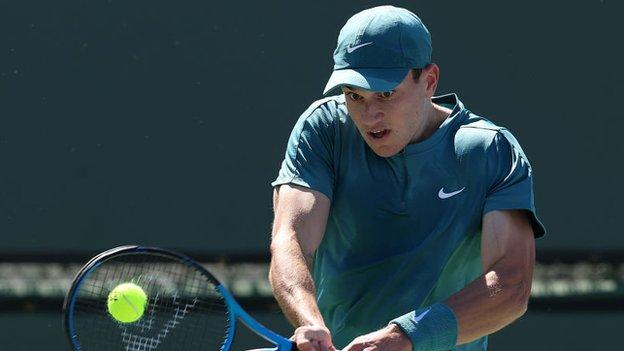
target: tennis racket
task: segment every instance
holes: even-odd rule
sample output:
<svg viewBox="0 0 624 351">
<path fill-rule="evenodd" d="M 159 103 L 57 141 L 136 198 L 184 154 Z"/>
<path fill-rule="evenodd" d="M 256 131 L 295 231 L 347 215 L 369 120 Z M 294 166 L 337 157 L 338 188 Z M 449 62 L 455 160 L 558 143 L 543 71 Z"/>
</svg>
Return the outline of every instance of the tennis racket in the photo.
<svg viewBox="0 0 624 351">
<path fill-rule="evenodd" d="M 297 350 L 292 341 L 277 334 L 263 326 L 242 309 L 228 290 L 208 271 L 198 263 L 182 254 L 154 247 L 122 246 L 101 253 L 89 261 L 77 274 L 65 299 L 63 307 L 65 330 L 73 350 L 90 351 L 162 351 L 177 350 L 230 351 L 239 320 L 254 332 L 273 344 L 273 348 L 261 350 L 287 351 Z M 127 282 L 131 282 L 141 287 L 149 298 L 142 317 L 134 323 L 118 323 L 107 311 L 107 295 L 118 285 Z"/>
</svg>

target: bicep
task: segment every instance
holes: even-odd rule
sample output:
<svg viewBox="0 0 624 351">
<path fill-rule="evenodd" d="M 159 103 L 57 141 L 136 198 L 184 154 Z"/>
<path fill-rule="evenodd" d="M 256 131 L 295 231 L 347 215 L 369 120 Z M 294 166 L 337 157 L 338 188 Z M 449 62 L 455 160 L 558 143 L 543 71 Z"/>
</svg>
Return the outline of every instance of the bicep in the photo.
<svg viewBox="0 0 624 351">
<path fill-rule="evenodd" d="M 280 245 L 280 243 L 290 243 L 296 240 L 301 248 L 303 254 L 307 257 L 312 256 L 316 249 L 320 244 L 324 234 L 330 207 L 330 201 L 328 197 L 321 192 L 300 186 L 288 185 L 282 185 L 275 188 L 273 196 L 274 212 L 274 219 L 272 235 L 272 246 Z"/>
<path fill-rule="evenodd" d="M 483 217 L 481 247 L 481 255 L 482 265 L 484 272 L 489 272 L 496 266 L 501 267 L 516 274 L 525 275 L 531 275 L 533 270 L 535 255 L 535 246 L 533 230 L 531 224 L 529 214 L 523 210 L 496 210 L 487 212 Z"/>
</svg>

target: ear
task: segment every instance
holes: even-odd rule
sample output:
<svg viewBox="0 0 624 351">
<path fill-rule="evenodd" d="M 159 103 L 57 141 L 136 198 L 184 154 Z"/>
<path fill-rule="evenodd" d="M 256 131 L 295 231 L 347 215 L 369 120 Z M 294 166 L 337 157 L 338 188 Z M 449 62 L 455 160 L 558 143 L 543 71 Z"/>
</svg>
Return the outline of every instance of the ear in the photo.
<svg viewBox="0 0 624 351">
<path fill-rule="evenodd" d="M 424 80 L 425 84 L 426 93 L 428 97 L 432 97 L 436 91 L 439 79 L 439 75 L 440 71 L 438 66 L 434 63 L 432 63 L 423 68 L 421 75 L 421 81 Z"/>
</svg>

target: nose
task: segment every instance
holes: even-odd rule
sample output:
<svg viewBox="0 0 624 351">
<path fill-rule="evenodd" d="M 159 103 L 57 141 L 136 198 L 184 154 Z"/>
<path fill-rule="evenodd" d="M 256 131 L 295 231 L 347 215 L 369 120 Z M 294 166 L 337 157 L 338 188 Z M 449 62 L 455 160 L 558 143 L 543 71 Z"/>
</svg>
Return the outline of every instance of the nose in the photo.
<svg viewBox="0 0 624 351">
<path fill-rule="evenodd" d="M 375 101 L 367 101 L 365 104 L 364 112 L 362 117 L 362 121 L 365 125 L 369 126 L 373 126 L 380 121 L 383 117 L 384 113 L 379 103 Z"/>
</svg>

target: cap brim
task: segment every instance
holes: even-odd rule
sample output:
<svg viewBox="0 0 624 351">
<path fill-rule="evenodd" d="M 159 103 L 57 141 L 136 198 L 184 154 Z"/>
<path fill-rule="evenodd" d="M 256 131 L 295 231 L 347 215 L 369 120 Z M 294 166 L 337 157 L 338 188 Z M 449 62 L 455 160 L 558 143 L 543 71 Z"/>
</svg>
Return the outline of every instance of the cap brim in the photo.
<svg viewBox="0 0 624 351">
<path fill-rule="evenodd" d="M 367 90 L 380 92 L 385 91 L 389 91 L 393 89 L 401 83 L 410 70 L 409 68 L 394 68 L 390 69 L 349 69 L 335 70 L 330 77 L 323 92 L 324 95 L 341 86 L 349 86 Z"/>
</svg>

